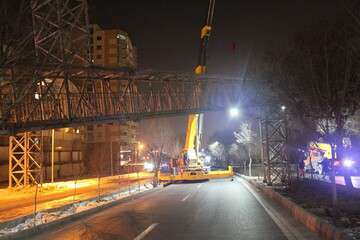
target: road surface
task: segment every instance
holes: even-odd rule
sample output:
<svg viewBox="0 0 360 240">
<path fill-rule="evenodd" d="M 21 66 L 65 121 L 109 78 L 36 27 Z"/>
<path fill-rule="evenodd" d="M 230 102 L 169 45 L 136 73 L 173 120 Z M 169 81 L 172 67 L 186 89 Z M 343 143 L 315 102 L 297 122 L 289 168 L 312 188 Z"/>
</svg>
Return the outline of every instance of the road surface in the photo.
<svg viewBox="0 0 360 240">
<path fill-rule="evenodd" d="M 286 239 L 318 239 L 314 235 L 306 230 L 303 226 L 280 211 L 276 211 L 277 207 L 272 203 L 268 202 L 245 182 L 237 177 L 233 182 L 229 179 L 214 180 L 200 183 L 174 184 L 140 196 L 134 199 L 78 221 L 73 222 L 58 229 L 47 231 L 31 239 L 101 239 L 142 240 L 159 240 L 202 239 L 206 240 L 221 239 L 279 240 Z"/>
</svg>

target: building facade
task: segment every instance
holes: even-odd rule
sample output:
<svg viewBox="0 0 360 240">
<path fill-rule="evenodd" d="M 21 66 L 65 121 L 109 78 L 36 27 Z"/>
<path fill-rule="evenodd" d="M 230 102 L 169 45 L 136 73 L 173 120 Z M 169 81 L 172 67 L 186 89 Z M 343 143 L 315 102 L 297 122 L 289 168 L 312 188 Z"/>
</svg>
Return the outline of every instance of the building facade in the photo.
<svg viewBox="0 0 360 240">
<path fill-rule="evenodd" d="M 101 124 L 89 125 L 84 128 L 84 155 L 86 167 L 90 172 L 102 175 L 107 174 L 114 174 L 122 172 L 122 163 L 132 160 L 136 157 L 137 140 L 137 130 L 138 124 L 135 122 L 130 121 L 123 123 Z M 91 26 L 91 40 L 92 58 L 93 64 L 104 67 L 125 68 L 134 71 L 137 66 L 137 56 L 136 49 L 132 43 L 127 33 L 119 29 L 103 29 L 95 24 Z M 110 82 L 110 86 L 113 91 L 120 91 L 126 87 L 116 80 Z"/>
<path fill-rule="evenodd" d="M 119 29 L 103 29 L 94 23 L 91 27 L 91 32 L 92 36 L 91 38 L 92 60 L 95 65 L 107 67 L 120 67 L 129 68 L 134 71 L 137 67 L 137 53 L 136 49 L 132 43 L 127 33 Z"/>
</svg>

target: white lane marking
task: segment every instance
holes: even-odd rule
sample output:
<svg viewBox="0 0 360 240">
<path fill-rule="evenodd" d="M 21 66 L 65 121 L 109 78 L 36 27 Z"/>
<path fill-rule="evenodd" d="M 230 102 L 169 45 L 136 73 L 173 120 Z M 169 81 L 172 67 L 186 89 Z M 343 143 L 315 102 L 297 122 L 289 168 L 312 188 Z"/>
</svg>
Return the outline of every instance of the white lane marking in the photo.
<svg viewBox="0 0 360 240">
<path fill-rule="evenodd" d="M 264 209 L 280 229 L 286 237 L 289 240 L 304 239 L 299 233 L 295 233 L 296 230 L 291 228 L 281 217 L 274 209 L 263 201 L 254 190 L 250 187 L 248 183 L 240 178 L 237 178 L 238 182 L 239 182 L 251 193 Z"/>
<path fill-rule="evenodd" d="M 151 225 L 136 237 L 135 236 L 134 240 L 140 240 L 142 239 L 154 229 L 158 224 L 159 223 L 154 223 Z"/>
<path fill-rule="evenodd" d="M 190 197 L 191 193 L 188 194 L 188 195 L 184 197 L 181 201 L 185 202 L 183 201 L 185 201 Z"/>
<path fill-rule="evenodd" d="M 184 197 L 181 201 L 183 201 L 183 202 L 187 200 L 192 194 L 194 191 L 190 193 Z M 197 187 L 197 189 L 201 189 L 200 188 L 202 185 L 203 184 L 198 184 Z"/>
</svg>

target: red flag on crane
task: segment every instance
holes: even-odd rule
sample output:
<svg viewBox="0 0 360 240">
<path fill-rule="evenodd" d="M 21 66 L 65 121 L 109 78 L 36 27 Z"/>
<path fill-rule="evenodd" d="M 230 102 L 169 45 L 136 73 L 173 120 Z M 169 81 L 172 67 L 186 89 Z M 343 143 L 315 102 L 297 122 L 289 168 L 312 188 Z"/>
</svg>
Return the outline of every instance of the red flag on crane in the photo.
<svg viewBox="0 0 360 240">
<path fill-rule="evenodd" d="M 232 53 L 236 53 L 237 47 L 236 43 L 234 42 L 232 42 L 231 45 L 231 49 Z"/>
</svg>

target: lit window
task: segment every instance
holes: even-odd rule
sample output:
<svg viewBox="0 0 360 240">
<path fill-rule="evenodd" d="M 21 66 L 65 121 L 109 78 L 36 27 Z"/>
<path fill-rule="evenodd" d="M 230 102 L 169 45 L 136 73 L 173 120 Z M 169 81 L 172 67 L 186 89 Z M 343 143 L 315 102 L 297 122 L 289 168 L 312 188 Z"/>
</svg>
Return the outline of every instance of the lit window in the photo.
<svg viewBox="0 0 360 240">
<path fill-rule="evenodd" d="M 126 40 L 126 37 L 125 36 L 121 34 L 117 34 L 117 38 L 119 39 Z"/>
</svg>

